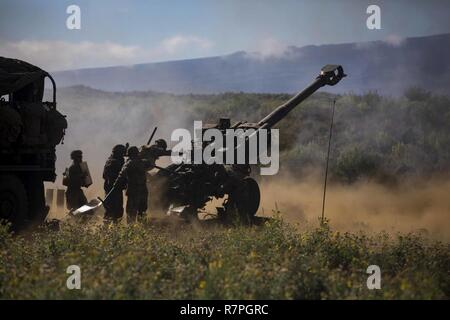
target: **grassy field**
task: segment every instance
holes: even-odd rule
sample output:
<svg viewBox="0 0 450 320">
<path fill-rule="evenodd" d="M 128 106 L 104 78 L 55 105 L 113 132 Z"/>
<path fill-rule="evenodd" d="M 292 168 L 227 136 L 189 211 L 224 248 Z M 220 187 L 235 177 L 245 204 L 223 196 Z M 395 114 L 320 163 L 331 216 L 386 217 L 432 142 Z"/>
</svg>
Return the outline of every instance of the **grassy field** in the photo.
<svg viewBox="0 0 450 320">
<path fill-rule="evenodd" d="M 362 234 L 344 234 L 332 231 L 329 225 L 307 231 L 301 231 L 279 219 L 274 219 L 260 226 L 226 226 L 152 222 L 130 226 L 88 227 L 76 224 L 69 224 L 56 231 L 44 228 L 32 233 L 12 236 L 3 225 L 0 229 L 0 299 L 62 299 L 71 298 L 94 299 L 378 299 L 448 299 L 450 295 L 450 279 L 449 275 L 450 257 L 448 244 L 430 241 L 415 234 L 406 234 L 393 237 L 383 234 L 369 236 Z M 365 270 L 372 264 L 380 266 L 382 275 L 381 290 L 368 290 L 366 284 L 368 275 Z M 81 267 L 81 290 L 68 290 L 66 286 L 68 275 L 65 268 L 74 264 Z"/>
</svg>

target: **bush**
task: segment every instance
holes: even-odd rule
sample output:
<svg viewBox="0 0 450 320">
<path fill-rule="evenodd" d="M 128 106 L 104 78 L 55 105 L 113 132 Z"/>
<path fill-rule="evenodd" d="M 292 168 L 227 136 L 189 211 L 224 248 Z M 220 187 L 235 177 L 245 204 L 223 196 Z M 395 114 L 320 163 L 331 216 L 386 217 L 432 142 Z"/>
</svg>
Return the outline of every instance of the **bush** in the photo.
<svg viewBox="0 0 450 320">
<path fill-rule="evenodd" d="M 425 101 L 430 99 L 431 95 L 431 93 L 419 87 L 410 87 L 412 88 L 408 88 L 405 92 L 404 95 L 408 100 L 413 101 Z"/>
<path fill-rule="evenodd" d="M 334 170 L 335 175 L 340 178 L 349 183 L 355 182 L 357 180 L 362 177 L 369 177 L 375 174 L 377 170 L 377 161 L 374 156 L 365 152 L 359 147 L 352 147 L 342 152 L 339 156 L 335 165 Z"/>
</svg>

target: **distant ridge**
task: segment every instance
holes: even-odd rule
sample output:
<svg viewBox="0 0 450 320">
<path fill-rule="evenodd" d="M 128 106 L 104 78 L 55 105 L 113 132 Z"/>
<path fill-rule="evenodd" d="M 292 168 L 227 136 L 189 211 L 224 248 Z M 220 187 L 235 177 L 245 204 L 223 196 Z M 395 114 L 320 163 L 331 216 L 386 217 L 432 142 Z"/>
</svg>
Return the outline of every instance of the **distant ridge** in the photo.
<svg viewBox="0 0 450 320">
<path fill-rule="evenodd" d="M 264 57 L 242 51 L 228 55 L 195 59 L 110 67 L 74 70 L 55 72 L 54 76 L 59 87 L 81 85 L 107 91 L 160 91 L 180 94 L 191 93 L 216 93 L 233 91 L 279 93 L 293 93 L 304 87 L 315 77 L 322 66 L 330 63 L 343 65 L 348 77 L 337 86 L 326 90 L 332 92 L 349 92 L 360 93 L 374 90 L 381 94 L 394 95 L 402 94 L 407 87 L 418 86 L 434 92 L 450 93 L 450 34 L 430 36 L 371 42 L 322 45 L 318 46 L 290 47 L 279 57 Z"/>
</svg>

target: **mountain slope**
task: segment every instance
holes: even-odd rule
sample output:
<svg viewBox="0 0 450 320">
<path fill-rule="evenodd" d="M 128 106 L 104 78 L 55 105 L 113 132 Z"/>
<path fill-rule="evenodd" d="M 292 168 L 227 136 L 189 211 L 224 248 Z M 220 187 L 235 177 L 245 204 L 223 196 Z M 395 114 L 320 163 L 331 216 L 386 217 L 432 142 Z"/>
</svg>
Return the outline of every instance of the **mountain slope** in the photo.
<svg viewBox="0 0 450 320">
<path fill-rule="evenodd" d="M 259 92 L 296 92 L 312 81 L 322 66 L 329 63 L 343 65 L 348 77 L 337 86 L 326 90 L 333 92 L 353 92 L 357 93 L 375 90 L 382 94 L 396 95 L 401 93 L 410 86 L 419 86 L 436 92 L 447 93 L 450 89 L 450 34 L 405 39 L 401 41 L 390 42 L 380 41 L 361 43 L 335 44 L 318 46 L 290 47 L 279 57 L 262 57 L 256 54 L 241 52 L 223 56 L 157 63 L 140 64 L 136 65 L 86 69 L 56 72 L 55 76 L 58 86 L 84 85 L 103 90 L 112 91 L 154 90 L 175 93 L 216 93 L 230 91 Z"/>
</svg>

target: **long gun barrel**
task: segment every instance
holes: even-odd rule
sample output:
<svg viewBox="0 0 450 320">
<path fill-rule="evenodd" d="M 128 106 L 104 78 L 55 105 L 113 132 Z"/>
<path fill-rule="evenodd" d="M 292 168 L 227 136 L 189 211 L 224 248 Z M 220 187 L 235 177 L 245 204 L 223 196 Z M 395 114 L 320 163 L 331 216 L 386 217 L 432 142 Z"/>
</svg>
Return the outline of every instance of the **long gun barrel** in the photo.
<svg viewBox="0 0 450 320">
<path fill-rule="evenodd" d="M 315 80 L 315 81 L 302 91 L 293 97 L 288 101 L 277 108 L 272 112 L 260 121 L 258 122 L 258 126 L 261 130 L 262 128 L 268 129 L 272 127 L 285 117 L 289 112 L 320 88 L 326 85 L 334 86 L 336 84 L 345 76 L 342 66 L 338 65 L 327 65 L 322 68 L 320 73 Z"/>
</svg>

